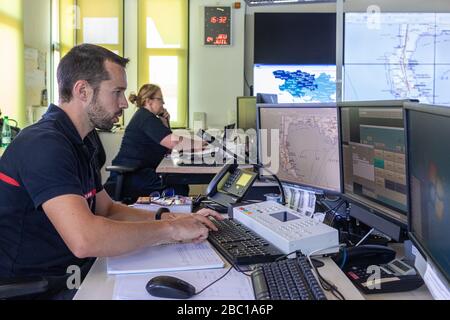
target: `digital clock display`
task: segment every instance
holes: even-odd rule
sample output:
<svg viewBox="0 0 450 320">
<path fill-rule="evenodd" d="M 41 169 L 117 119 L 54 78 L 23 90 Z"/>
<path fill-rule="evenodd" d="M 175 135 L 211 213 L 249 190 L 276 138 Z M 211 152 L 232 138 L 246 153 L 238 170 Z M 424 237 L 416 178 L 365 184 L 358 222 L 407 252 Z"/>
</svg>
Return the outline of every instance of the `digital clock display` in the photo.
<svg viewBox="0 0 450 320">
<path fill-rule="evenodd" d="M 231 7 L 217 7 L 205 6 L 205 27 L 204 44 L 207 45 L 221 46 L 224 45 L 230 45 L 231 41 Z"/>
</svg>

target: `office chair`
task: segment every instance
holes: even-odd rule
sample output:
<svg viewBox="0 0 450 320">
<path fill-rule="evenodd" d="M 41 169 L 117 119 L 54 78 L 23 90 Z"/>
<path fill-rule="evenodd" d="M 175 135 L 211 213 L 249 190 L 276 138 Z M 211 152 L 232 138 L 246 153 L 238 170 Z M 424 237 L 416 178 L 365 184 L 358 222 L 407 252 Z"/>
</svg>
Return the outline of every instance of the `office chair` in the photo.
<svg viewBox="0 0 450 320">
<path fill-rule="evenodd" d="M 126 197 L 124 197 L 122 193 L 125 179 L 127 174 L 137 171 L 137 167 L 117 166 L 108 166 L 104 169 L 109 172 L 117 172 L 117 178 L 115 182 L 107 181 L 104 186 L 107 193 L 116 201 L 120 201 L 124 203 L 129 204 L 133 203 L 133 199 Z"/>
<path fill-rule="evenodd" d="M 51 299 L 68 290 L 67 285 L 67 281 L 71 275 L 67 273 L 68 274 L 39 276 L 17 276 L 5 278 L 6 277 L 0 277 L 0 300 L 38 300 Z M 81 281 L 83 281 L 95 261 L 95 258 L 89 258 L 79 266 L 81 271 Z"/>
<path fill-rule="evenodd" d="M 29 277 L 22 277 L 4 278 L 0 278 L 0 300 L 13 299 L 30 299 L 35 298 L 41 294 L 46 293 L 49 289 L 49 283 L 47 279 L 43 277 L 39 276 L 31 276 Z"/>
</svg>

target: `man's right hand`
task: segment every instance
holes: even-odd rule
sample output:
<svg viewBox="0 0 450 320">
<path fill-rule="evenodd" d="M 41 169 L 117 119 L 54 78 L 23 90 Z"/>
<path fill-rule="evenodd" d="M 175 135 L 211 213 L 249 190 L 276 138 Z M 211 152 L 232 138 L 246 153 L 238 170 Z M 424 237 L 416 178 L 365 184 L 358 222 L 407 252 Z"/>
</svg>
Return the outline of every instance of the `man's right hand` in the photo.
<svg viewBox="0 0 450 320">
<path fill-rule="evenodd" d="M 216 226 L 205 216 L 198 214 L 193 214 L 187 215 L 180 216 L 175 219 L 168 221 L 172 227 L 172 237 L 174 241 L 179 242 L 191 242 L 198 243 L 206 240 L 208 236 L 209 230 L 217 231 Z"/>
</svg>

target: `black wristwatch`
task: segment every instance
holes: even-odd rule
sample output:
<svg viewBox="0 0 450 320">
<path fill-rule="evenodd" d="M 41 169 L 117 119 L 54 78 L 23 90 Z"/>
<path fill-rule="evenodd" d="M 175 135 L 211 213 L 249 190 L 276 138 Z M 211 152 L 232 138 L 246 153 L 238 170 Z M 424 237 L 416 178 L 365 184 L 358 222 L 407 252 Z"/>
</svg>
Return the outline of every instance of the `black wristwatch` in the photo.
<svg viewBox="0 0 450 320">
<path fill-rule="evenodd" d="M 158 209 L 155 214 L 155 220 L 161 220 L 161 218 L 162 214 L 166 212 L 170 212 L 170 210 L 169 209 L 165 207 L 162 207 Z"/>
</svg>

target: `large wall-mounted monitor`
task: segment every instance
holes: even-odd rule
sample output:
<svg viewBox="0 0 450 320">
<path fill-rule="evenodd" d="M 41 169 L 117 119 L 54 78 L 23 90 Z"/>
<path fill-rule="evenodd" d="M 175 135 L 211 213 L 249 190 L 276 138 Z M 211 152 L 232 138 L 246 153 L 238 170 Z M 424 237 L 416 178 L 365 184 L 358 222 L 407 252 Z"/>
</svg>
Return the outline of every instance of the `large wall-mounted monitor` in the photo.
<svg viewBox="0 0 450 320">
<path fill-rule="evenodd" d="M 330 103 L 336 101 L 336 65 L 286 65 L 282 64 L 276 65 L 254 64 L 254 94 L 256 95 L 260 93 L 273 94 L 277 96 L 278 103 Z"/>
<path fill-rule="evenodd" d="M 403 109 L 404 101 L 359 101 L 353 102 L 338 103 L 340 126 L 343 194 L 344 198 L 355 204 L 355 208 L 350 213 L 354 212 L 358 217 L 363 222 L 395 238 L 400 237 L 400 229 L 395 226 L 406 226 L 407 218 L 407 177 L 406 172 Z"/>
<path fill-rule="evenodd" d="M 336 12 L 306 12 L 255 12 L 254 17 L 254 64 L 311 64 L 332 65 L 336 64 Z"/>
<path fill-rule="evenodd" d="M 385 13 L 381 12 L 376 14 L 360 13 L 345 13 L 344 75 L 344 101 L 365 100 L 410 99 L 419 99 L 422 103 L 450 105 L 450 57 L 448 53 L 450 49 L 450 13 Z"/>
<path fill-rule="evenodd" d="M 410 237 L 426 259 L 431 263 L 436 272 L 429 268 L 429 274 L 424 277 L 425 282 L 432 280 L 437 282 L 442 281 L 450 288 L 450 168 L 450 144 L 447 139 L 450 135 L 450 111 L 447 107 L 413 104 L 406 104 L 406 124 L 408 159 L 409 187 L 409 211 L 408 228 Z M 434 289 L 438 287 L 435 282 Z"/>
<path fill-rule="evenodd" d="M 277 168 L 276 173 L 279 179 L 284 182 L 310 188 L 317 192 L 340 193 L 340 170 L 337 116 L 336 104 L 258 104 L 258 127 L 259 159 L 264 165 Z M 266 165 L 265 161 L 270 159 L 271 163 Z"/>
</svg>

